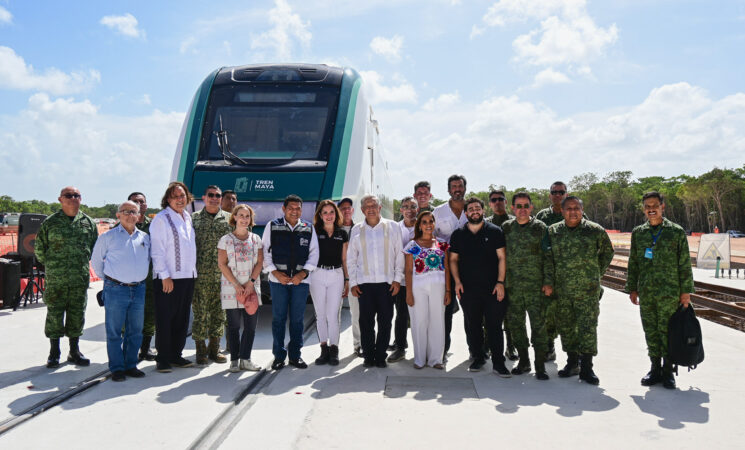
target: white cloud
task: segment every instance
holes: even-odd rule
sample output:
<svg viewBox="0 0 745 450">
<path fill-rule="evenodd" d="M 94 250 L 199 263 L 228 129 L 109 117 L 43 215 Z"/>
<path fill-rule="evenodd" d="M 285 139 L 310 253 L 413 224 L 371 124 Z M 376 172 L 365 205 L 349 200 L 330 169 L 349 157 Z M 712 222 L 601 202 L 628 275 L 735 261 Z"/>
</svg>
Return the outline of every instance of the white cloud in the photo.
<svg viewBox="0 0 745 450">
<path fill-rule="evenodd" d="M 145 39 L 146 35 L 145 31 L 138 27 L 138 21 L 131 13 L 125 13 L 127 14 L 116 16 L 118 15 L 113 15 L 105 16 L 100 19 L 100 24 L 106 26 L 122 35 L 133 38 L 138 38 Z"/>
<path fill-rule="evenodd" d="M 438 97 L 429 99 L 423 106 L 422 104 L 422 110 L 426 111 L 443 110 L 443 111 L 451 107 L 461 101 L 460 95 L 457 89 L 455 92 L 451 93 L 442 94 Z"/>
<path fill-rule="evenodd" d="M 133 190 L 143 190 L 156 204 L 167 184 L 177 141 L 184 113 L 166 113 L 156 110 L 146 116 L 132 117 L 102 114 L 97 106 L 87 100 L 77 101 L 72 98 L 54 98 L 44 93 L 35 93 L 29 99 L 27 107 L 15 116 L 0 116 L 0 164 L 3 168 L 3 179 L 6 193 L 17 199 L 39 198 L 49 201 L 57 198 L 60 187 L 71 184 L 80 187 L 86 204 L 99 205 L 104 202 L 115 203 L 124 199 Z M 44 182 L 38 183 L 38 176 L 43 176 Z"/>
<path fill-rule="evenodd" d="M 539 88 L 551 84 L 562 84 L 571 82 L 570 78 L 562 72 L 556 71 L 550 68 L 547 68 L 537 74 L 534 78 L 533 88 Z"/>
<path fill-rule="evenodd" d="M 292 9 L 286 0 L 275 0 L 275 7 L 268 12 L 269 22 L 274 26 L 269 30 L 260 34 L 252 39 L 251 46 L 252 49 L 268 49 L 273 51 L 272 57 L 284 61 L 291 60 L 293 48 L 296 42 L 305 48 L 309 47 L 310 42 L 312 38 L 312 34 L 309 30 L 310 26 L 310 22 L 304 22 L 298 14 L 294 13 Z"/>
<path fill-rule="evenodd" d="M 639 104 L 618 110 L 589 112 L 580 115 L 562 116 L 544 106 L 522 100 L 516 96 L 493 96 L 477 104 L 461 101 L 439 101 L 453 95 L 447 94 L 426 102 L 418 109 L 377 108 L 376 113 L 384 131 L 382 137 L 389 160 L 394 154 L 396 163 L 390 165 L 395 195 L 411 193 L 407 180 L 420 179 L 423 172 L 433 184 L 434 195 L 446 198 L 445 181 L 451 173 L 463 173 L 468 177 L 470 189 L 481 190 L 493 183 L 510 187 L 546 187 L 557 178 L 567 179 L 587 171 L 602 175 L 614 170 L 630 170 L 638 177 L 657 175 L 674 176 L 682 174 L 699 175 L 715 166 L 742 167 L 742 150 L 745 146 L 745 93 L 738 93 L 716 100 L 700 88 L 684 82 L 657 87 Z"/>
<path fill-rule="evenodd" d="M 392 86 L 388 86 L 384 84 L 384 76 L 374 71 L 360 71 L 368 98 L 371 104 L 390 103 L 416 103 L 417 99 L 417 95 L 415 89 L 411 84 L 397 76 L 393 77 L 398 79 L 398 85 Z"/>
<path fill-rule="evenodd" d="M 377 36 L 373 38 L 370 44 L 371 50 L 375 53 L 382 56 L 391 62 L 396 62 L 401 60 L 401 51 L 403 44 L 403 37 L 399 35 L 394 35 L 392 38 L 388 39 L 381 36 Z"/>
<path fill-rule="evenodd" d="M 191 48 L 196 44 L 197 41 L 195 37 L 191 36 L 189 36 L 180 43 L 179 50 L 180 53 L 183 54 L 190 50 L 194 53 L 196 53 L 197 52 Z"/>
<path fill-rule="evenodd" d="M 619 32 L 617 25 L 612 24 L 606 28 L 597 25 L 587 10 L 586 0 L 499 0 L 490 6 L 482 19 L 483 27 L 500 27 L 513 23 L 524 23 L 539 22 L 539 26 L 524 34 L 517 36 L 512 43 L 516 61 L 531 65 L 546 67 L 554 67 L 562 66 L 564 71 L 588 76 L 590 72 L 589 64 L 603 56 L 608 48 L 618 40 Z M 484 28 L 474 25 L 471 32 L 471 39 L 484 33 Z"/>
<path fill-rule="evenodd" d="M 31 90 L 42 90 L 57 95 L 63 95 L 85 91 L 101 80 L 100 73 L 92 69 L 87 72 L 76 72 L 66 73 L 52 67 L 45 70 L 41 74 L 37 71 L 11 48 L 0 45 L 0 89 Z"/>
<path fill-rule="evenodd" d="M 151 98 L 149 94 L 143 94 L 143 96 L 136 102 L 143 105 L 151 105 Z"/>
<path fill-rule="evenodd" d="M 11 24 L 13 16 L 12 15 L 7 9 L 1 6 L 0 7 L 0 24 Z"/>
<path fill-rule="evenodd" d="M 595 59 L 603 54 L 606 47 L 615 42 L 618 37 L 618 29 L 614 24 L 607 29 L 597 27 L 592 19 L 588 17 L 582 17 L 569 20 L 553 16 L 541 21 L 541 28 L 519 36 L 513 41 L 513 47 L 516 53 L 516 59 L 533 65 L 550 66 L 565 64 L 584 64 Z"/>
</svg>

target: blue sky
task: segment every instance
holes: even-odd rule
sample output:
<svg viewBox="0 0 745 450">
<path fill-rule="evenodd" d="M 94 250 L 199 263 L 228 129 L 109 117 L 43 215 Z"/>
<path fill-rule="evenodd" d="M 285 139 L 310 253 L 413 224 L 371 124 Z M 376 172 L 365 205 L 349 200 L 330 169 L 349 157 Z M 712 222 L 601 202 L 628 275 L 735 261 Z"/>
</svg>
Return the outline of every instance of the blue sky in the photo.
<svg viewBox="0 0 745 450">
<path fill-rule="evenodd" d="M 143 190 L 155 205 L 167 181 L 184 113 L 198 84 L 215 67 L 277 61 L 325 63 L 354 67 L 363 74 L 387 148 L 396 197 L 406 195 L 420 178 L 432 181 L 436 197 L 445 197 L 445 180 L 451 172 L 464 173 L 475 191 L 493 185 L 539 187 L 589 171 L 602 175 L 615 170 L 632 170 L 636 176 L 700 174 L 714 167 L 741 167 L 745 161 L 745 80 L 743 52 L 745 45 L 745 1 L 668 1 L 498 0 L 371 0 L 365 1 L 291 0 L 200 2 L 118 2 L 78 1 L 72 9 L 69 4 L 49 1 L 0 0 L 0 193 L 19 199 L 55 200 L 62 185 L 78 184 L 88 205 L 119 201 L 132 190 Z"/>
</svg>

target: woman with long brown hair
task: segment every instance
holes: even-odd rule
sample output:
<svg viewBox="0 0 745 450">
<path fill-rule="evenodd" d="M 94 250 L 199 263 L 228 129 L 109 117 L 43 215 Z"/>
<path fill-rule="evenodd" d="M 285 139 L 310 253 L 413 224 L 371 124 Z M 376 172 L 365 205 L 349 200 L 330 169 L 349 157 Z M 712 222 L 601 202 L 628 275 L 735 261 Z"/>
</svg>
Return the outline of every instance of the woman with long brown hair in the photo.
<svg viewBox="0 0 745 450">
<path fill-rule="evenodd" d="M 312 272 L 310 278 L 310 290 L 316 314 L 317 331 L 321 345 L 321 356 L 314 361 L 319 365 L 328 364 L 335 365 L 339 364 L 338 349 L 340 330 L 340 314 L 343 297 L 347 295 L 349 289 L 346 262 L 348 235 L 341 227 L 342 219 L 340 212 L 336 204 L 330 200 L 323 200 L 319 204 L 315 213 L 313 222 L 318 240 L 319 250 L 319 257 L 317 269 Z"/>
<path fill-rule="evenodd" d="M 407 287 L 406 302 L 409 308 L 414 352 L 414 367 L 420 369 L 427 365 L 437 369 L 443 369 L 443 356 L 445 344 L 445 306 L 449 304 L 451 299 L 447 281 L 449 277 L 448 245 L 445 241 L 435 238 L 435 218 L 431 211 L 423 211 L 418 216 L 414 228 L 414 239 L 407 244 L 403 250 L 405 257 L 405 266 L 404 271 Z"/>
</svg>

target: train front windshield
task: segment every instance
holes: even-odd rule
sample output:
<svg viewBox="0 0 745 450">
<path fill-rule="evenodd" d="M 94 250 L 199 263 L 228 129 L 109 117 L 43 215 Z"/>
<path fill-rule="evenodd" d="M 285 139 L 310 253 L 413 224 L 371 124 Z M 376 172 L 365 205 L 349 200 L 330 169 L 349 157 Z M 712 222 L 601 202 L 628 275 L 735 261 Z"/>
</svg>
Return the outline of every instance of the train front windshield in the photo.
<svg viewBox="0 0 745 450">
<path fill-rule="evenodd" d="M 287 85 L 254 84 L 215 87 L 212 92 L 203 133 L 204 138 L 199 160 L 206 161 L 230 159 L 234 162 L 249 161 L 253 164 L 260 163 L 281 163 L 293 160 L 327 160 L 339 96 L 339 88 L 330 86 L 301 84 Z"/>
</svg>

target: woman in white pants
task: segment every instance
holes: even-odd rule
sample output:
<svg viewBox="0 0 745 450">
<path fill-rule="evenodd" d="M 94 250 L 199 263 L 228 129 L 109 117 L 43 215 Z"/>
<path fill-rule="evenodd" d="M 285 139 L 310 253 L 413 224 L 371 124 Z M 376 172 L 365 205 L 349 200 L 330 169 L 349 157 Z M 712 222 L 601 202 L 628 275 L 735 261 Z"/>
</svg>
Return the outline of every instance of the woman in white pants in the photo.
<svg viewBox="0 0 745 450">
<path fill-rule="evenodd" d="M 318 365 L 328 364 L 333 365 L 339 365 L 338 350 L 340 331 L 340 315 L 343 297 L 347 295 L 349 290 L 346 260 L 348 237 L 347 233 L 341 228 L 342 220 L 340 212 L 336 204 L 330 200 L 324 200 L 319 203 L 314 216 L 314 224 L 319 246 L 319 258 L 317 268 L 310 274 L 310 291 L 316 315 L 317 330 L 321 347 L 321 355 L 314 361 Z"/>
<path fill-rule="evenodd" d="M 448 245 L 445 241 L 434 238 L 435 218 L 431 212 L 424 211 L 419 214 L 414 229 L 414 239 L 407 244 L 403 251 L 405 255 L 405 271 L 406 285 L 411 287 L 407 292 L 406 301 L 409 309 L 414 351 L 414 368 L 420 369 L 427 365 L 437 369 L 443 369 L 443 355 L 445 344 L 445 325 L 444 320 L 445 306 L 451 302 L 448 288 L 449 268 L 447 251 Z"/>
</svg>

